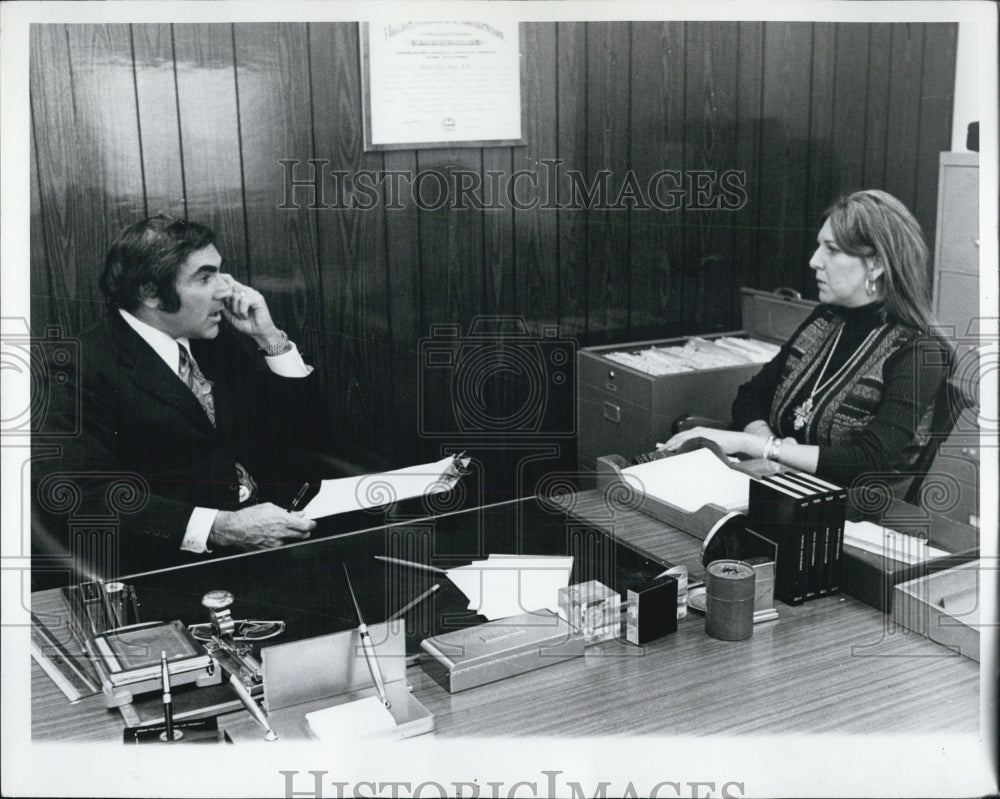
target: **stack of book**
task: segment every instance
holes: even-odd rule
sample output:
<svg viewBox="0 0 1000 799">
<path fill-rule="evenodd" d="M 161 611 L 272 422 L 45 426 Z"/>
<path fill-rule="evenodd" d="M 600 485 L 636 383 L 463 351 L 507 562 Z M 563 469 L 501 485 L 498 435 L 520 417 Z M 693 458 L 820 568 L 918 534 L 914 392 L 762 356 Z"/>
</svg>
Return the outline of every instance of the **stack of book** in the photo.
<svg viewBox="0 0 1000 799">
<path fill-rule="evenodd" d="M 847 493 L 846 489 L 803 472 L 786 472 L 753 479 L 750 483 L 747 531 L 770 546 L 776 563 L 775 597 L 791 606 L 839 591 Z"/>
</svg>

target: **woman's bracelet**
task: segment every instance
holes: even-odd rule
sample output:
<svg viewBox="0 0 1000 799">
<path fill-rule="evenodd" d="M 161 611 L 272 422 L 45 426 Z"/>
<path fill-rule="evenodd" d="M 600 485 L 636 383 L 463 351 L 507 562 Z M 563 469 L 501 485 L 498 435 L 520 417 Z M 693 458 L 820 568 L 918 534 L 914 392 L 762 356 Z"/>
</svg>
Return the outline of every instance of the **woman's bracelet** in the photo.
<svg viewBox="0 0 1000 799">
<path fill-rule="evenodd" d="M 764 445 L 762 456 L 765 460 L 779 461 L 783 439 L 771 434 Z"/>
</svg>

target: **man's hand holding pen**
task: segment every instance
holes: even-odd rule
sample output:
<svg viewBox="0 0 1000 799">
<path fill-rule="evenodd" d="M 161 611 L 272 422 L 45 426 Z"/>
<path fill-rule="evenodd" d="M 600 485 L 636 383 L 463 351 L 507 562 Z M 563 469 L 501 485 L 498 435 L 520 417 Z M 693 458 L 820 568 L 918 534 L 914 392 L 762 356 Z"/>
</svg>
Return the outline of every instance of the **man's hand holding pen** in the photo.
<svg viewBox="0 0 1000 799">
<path fill-rule="evenodd" d="M 242 550 L 254 550 L 275 548 L 291 541 L 308 539 L 316 524 L 314 520 L 305 518 L 301 512 L 290 512 L 272 503 L 262 503 L 235 511 L 219 511 L 208 537 L 208 548 L 221 547 L 230 547 Z"/>
<path fill-rule="evenodd" d="M 299 490 L 291 502 L 288 508 L 289 513 L 292 513 L 298 510 L 310 487 L 310 485 L 307 481 Z"/>
</svg>

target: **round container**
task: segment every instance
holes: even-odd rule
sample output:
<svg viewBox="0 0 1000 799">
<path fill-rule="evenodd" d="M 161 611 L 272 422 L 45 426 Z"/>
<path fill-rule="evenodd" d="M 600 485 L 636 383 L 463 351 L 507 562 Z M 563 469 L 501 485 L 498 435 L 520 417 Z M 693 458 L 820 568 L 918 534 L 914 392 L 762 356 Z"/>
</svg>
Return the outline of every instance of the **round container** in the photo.
<svg viewBox="0 0 1000 799">
<path fill-rule="evenodd" d="M 717 560 L 707 566 L 706 587 L 707 600 L 705 629 L 707 634 L 719 640 L 735 641 L 752 637 L 755 593 L 755 571 L 745 563 L 734 560 Z"/>
</svg>

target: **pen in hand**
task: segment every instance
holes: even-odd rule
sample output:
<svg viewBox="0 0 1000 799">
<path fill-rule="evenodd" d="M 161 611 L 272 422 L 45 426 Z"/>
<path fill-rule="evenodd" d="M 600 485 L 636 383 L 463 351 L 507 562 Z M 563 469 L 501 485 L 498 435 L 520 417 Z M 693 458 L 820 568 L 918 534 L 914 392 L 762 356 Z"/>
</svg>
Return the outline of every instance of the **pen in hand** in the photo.
<svg viewBox="0 0 1000 799">
<path fill-rule="evenodd" d="M 303 499 L 311 484 L 305 482 L 293 499 L 288 508 L 288 512 L 293 512 L 297 510 L 299 505 Z"/>
</svg>

